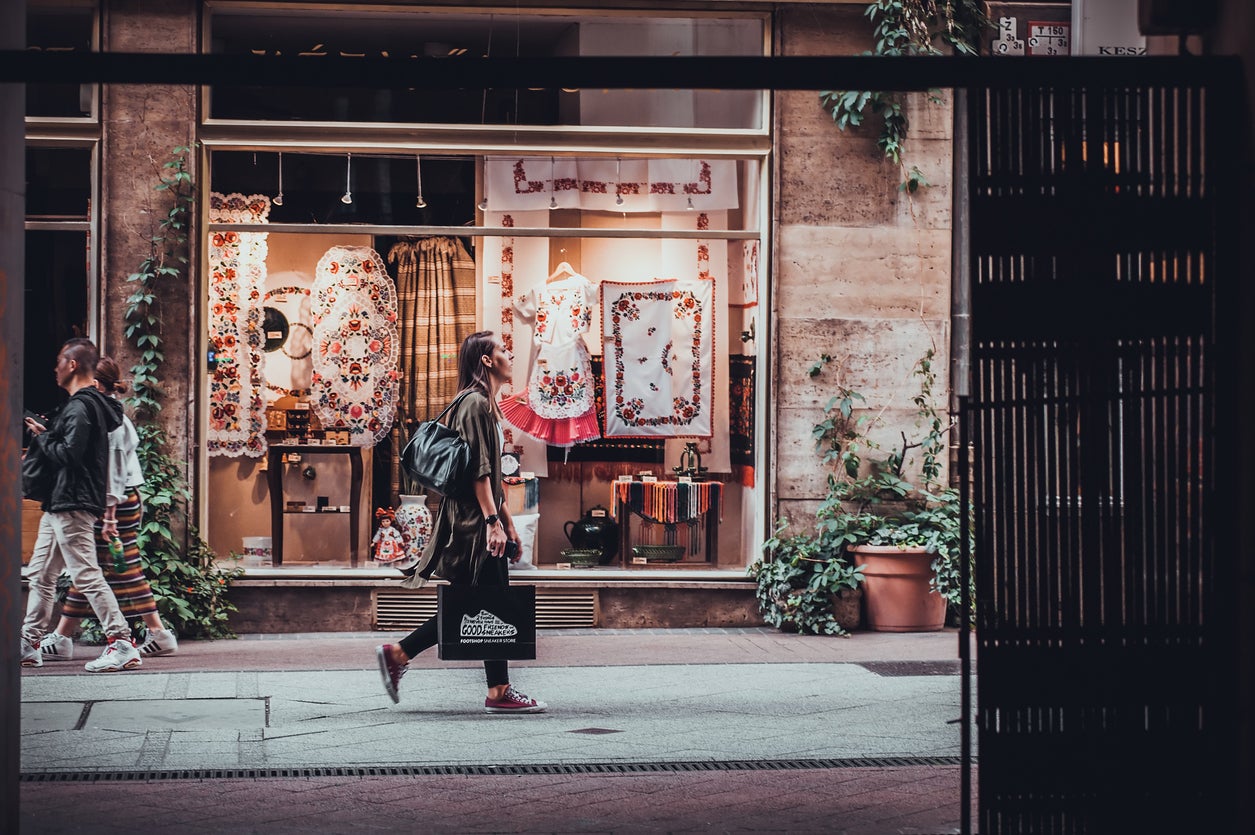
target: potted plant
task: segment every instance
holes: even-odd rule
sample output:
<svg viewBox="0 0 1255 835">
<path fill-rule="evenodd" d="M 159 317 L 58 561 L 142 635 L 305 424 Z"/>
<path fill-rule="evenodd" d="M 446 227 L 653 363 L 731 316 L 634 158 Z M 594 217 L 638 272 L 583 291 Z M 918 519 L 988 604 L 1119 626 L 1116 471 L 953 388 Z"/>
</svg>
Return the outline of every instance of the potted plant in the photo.
<svg viewBox="0 0 1255 835">
<path fill-rule="evenodd" d="M 750 565 L 749 574 L 757 580 L 756 597 L 765 622 L 786 631 L 847 636 L 849 629 L 857 628 L 860 621 L 859 596 L 863 570 L 853 565 L 846 556 L 827 550 L 821 536 L 800 534 L 784 537 L 789 522 L 781 520 L 773 536 L 763 545 L 764 556 Z"/>
<path fill-rule="evenodd" d="M 917 408 L 916 436 L 913 441 L 906 430 L 899 430 L 900 444 L 886 450 L 868 434 L 883 421 L 880 415 L 856 414 L 856 407 L 866 402 L 862 395 L 842 385 L 826 406 L 824 420 L 814 426 L 814 438 L 828 468 L 827 493 L 817 513 L 818 537 L 825 551 L 848 556 L 856 567 L 862 568 L 868 627 L 882 631 L 926 631 L 940 629 L 944 624 L 947 606 L 960 603 L 961 503 L 957 491 L 941 482 L 945 435 L 954 424 L 942 418 L 933 403 L 933 351 L 929 350 L 916 365 L 914 373 L 920 379 L 920 392 L 912 399 Z M 832 359 L 825 354 L 810 370 L 811 377 L 818 376 Z M 918 449 L 918 466 L 909 455 Z"/>
</svg>

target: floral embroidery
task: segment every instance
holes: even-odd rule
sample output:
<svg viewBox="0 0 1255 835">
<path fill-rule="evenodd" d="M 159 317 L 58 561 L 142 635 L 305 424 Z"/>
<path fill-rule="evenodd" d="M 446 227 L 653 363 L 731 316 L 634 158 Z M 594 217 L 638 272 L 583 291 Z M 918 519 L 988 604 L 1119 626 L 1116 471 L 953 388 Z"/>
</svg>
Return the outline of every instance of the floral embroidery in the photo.
<svg viewBox="0 0 1255 835">
<path fill-rule="evenodd" d="M 537 348 L 534 366 L 529 376 L 528 389 L 528 406 L 539 417 L 552 420 L 583 417 L 594 409 L 594 392 L 591 383 L 591 361 L 582 335 L 590 329 L 592 312 L 591 283 L 577 275 L 538 287 L 521 300 L 518 306 L 520 314 L 533 319 L 533 341 Z"/>
<path fill-rule="evenodd" d="M 331 247 L 318 264 L 313 292 L 314 367 L 310 398 L 323 426 L 349 430 L 354 444 L 374 445 L 389 432 L 394 421 L 399 375 L 399 345 L 395 288 L 377 252 L 367 247 Z"/>
<path fill-rule="evenodd" d="M 541 192 L 545 190 L 545 181 L 529 181 L 524 170 L 524 160 L 518 160 L 515 164 L 513 169 L 514 175 L 515 189 L 516 193 L 524 194 Z"/>
<path fill-rule="evenodd" d="M 711 433 L 710 398 L 713 361 L 711 331 L 707 310 L 711 309 L 713 282 L 669 281 L 643 285 L 603 283 L 604 330 L 607 348 L 607 437 L 639 435 L 705 437 Z M 652 361 L 641 363 L 638 351 L 647 343 L 653 344 Z M 633 371 L 629 376 L 625 363 L 625 349 L 632 349 Z"/>
<path fill-rule="evenodd" d="M 265 357 L 261 292 L 266 276 L 267 233 L 220 232 L 209 235 L 209 338 L 217 361 L 209 379 L 207 452 L 212 455 L 261 457 L 265 452 Z M 209 221 L 266 224 L 271 203 L 265 195 L 251 195 L 210 193 Z"/>
<path fill-rule="evenodd" d="M 514 260 L 514 237 L 503 240 L 501 259 L 501 338 L 504 346 L 510 353 L 514 351 L 513 331 L 514 327 L 514 310 L 511 304 L 514 288 L 513 278 Z M 514 220 L 511 215 L 507 214 L 502 217 L 502 226 L 509 228 L 514 227 Z M 521 164 L 516 169 L 516 175 L 521 169 Z"/>
</svg>

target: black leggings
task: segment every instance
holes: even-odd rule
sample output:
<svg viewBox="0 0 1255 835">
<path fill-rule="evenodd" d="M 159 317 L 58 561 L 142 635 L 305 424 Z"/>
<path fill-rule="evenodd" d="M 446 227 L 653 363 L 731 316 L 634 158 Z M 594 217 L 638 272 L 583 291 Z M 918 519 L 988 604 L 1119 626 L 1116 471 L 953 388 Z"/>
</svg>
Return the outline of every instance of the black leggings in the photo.
<svg viewBox="0 0 1255 835">
<path fill-rule="evenodd" d="M 422 652 L 436 645 L 438 641 L 438 632 L 437 617 L 432 617 L 398 642 L 406 657 L 413 658 Z M 480 585 L 509 585 L 508 569 L 505 558 L 488 557 L 481 571 L 479 581 Z M 485 660 L 484 665 L 488 688 L 509 684 L 508 660 Z M 455 578 L 450 584 L 469 585 L 469 581 L 464 583 Z"/>
</svg>

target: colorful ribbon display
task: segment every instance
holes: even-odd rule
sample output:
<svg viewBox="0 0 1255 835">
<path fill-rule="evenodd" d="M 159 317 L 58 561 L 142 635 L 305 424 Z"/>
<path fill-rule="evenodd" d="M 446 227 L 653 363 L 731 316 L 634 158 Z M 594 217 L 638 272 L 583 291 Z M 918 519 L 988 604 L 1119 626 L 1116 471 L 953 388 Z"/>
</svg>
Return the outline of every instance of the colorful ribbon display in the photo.
<svg viewBox="0 0 1255 835">
<path fill-rule="evenodd" d="M 647 482 L 621 481 L 613 483 L 614 499 L 613 506 L 616 510 L 621 506 L 653 522 L 668 524 L 687 522 L 701 518 L 718 503 L 720 520 L 723 514 L 722 499 L 722 484 L 718 482 L 702 482 L 686 483 L 670 481 Z"/>
</svg>

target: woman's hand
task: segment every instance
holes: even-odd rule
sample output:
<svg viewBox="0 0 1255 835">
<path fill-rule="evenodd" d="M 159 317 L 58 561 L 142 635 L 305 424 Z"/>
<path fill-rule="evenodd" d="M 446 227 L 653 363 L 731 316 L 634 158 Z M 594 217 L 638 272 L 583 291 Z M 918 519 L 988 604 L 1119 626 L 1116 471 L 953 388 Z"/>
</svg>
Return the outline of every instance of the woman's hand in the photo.
<svg viewBox="0 0 1255 835">
<path fill-rule="evenodd" d="M 117 519 L 104 518 L 102 521 L 102 533 L 105 538 L 110 539 L 118 535 Z"/>
<path fill-rule="evenodd" d="M 516 546 L 513 556 L 510 561 L 512 563 L 517 563 L 521 557 L 522 553 L 521 548 L 521 539 L 511 518 L 506 525 L 506 536 L 509 541 L 514 542 Z"/>
<path fill-rule="evenodd" d="M 504 528 L 500 520 L 488 527 L 488 549 L 491 556 L 495 557 L 499 557 L 503 555 L 508 538 Z"/>
</svg>

